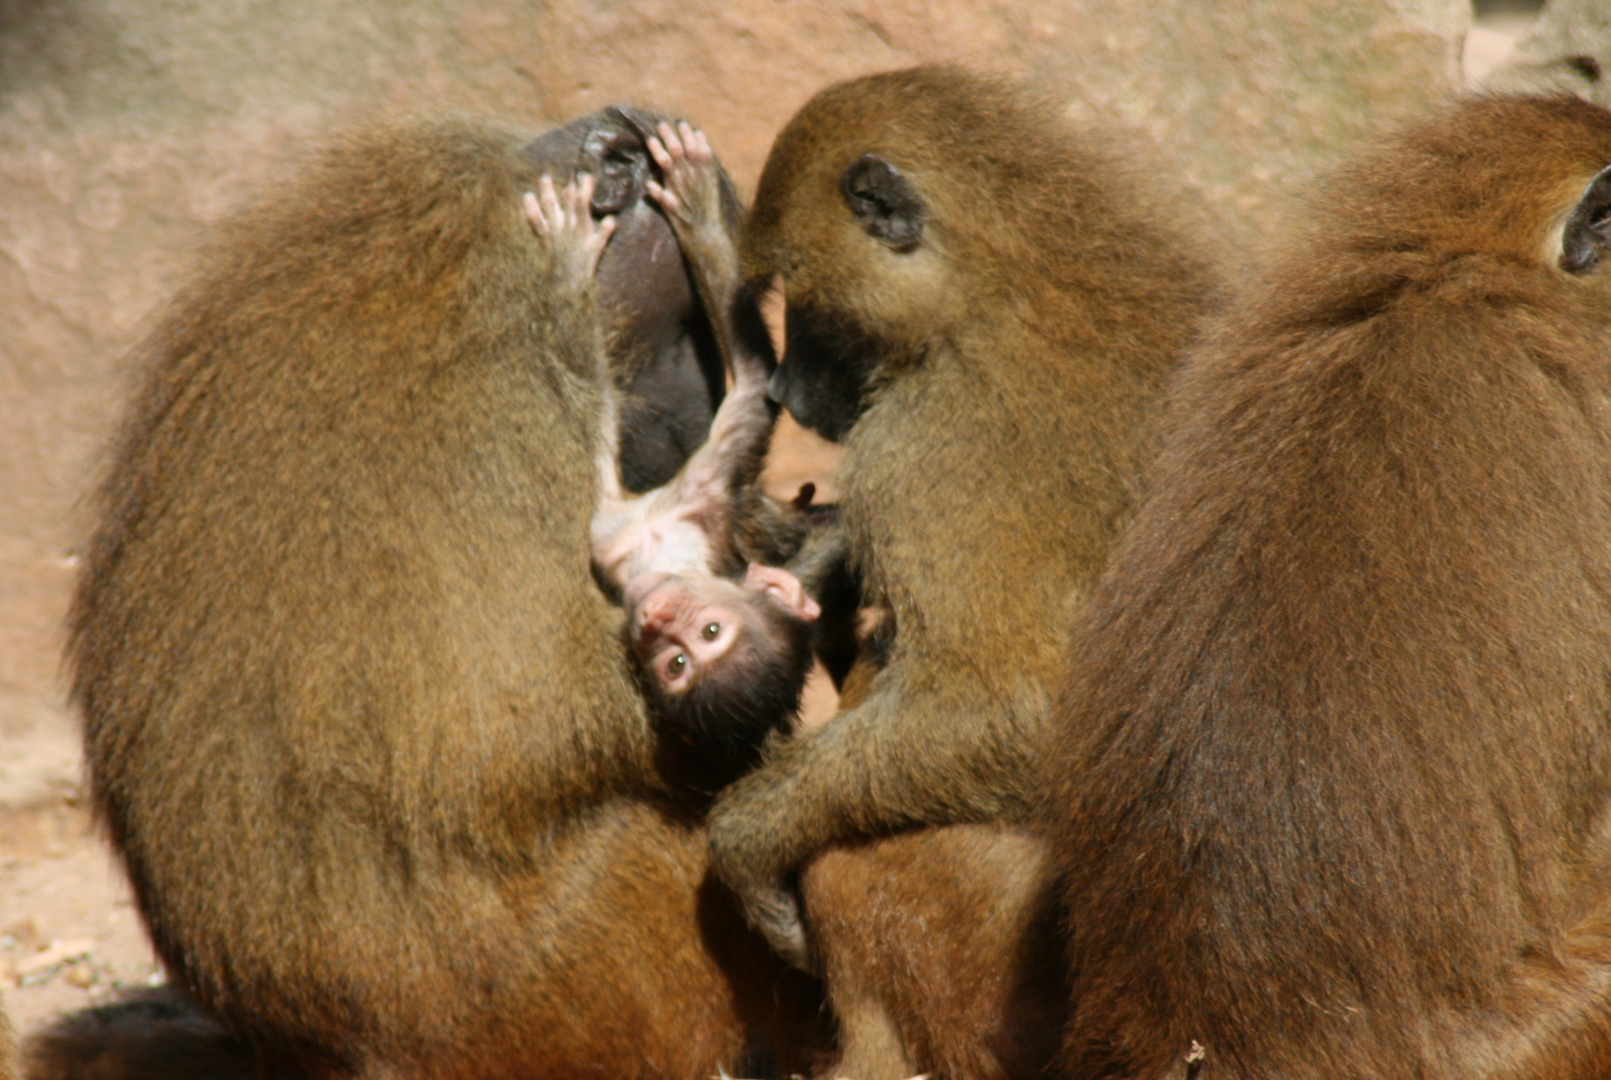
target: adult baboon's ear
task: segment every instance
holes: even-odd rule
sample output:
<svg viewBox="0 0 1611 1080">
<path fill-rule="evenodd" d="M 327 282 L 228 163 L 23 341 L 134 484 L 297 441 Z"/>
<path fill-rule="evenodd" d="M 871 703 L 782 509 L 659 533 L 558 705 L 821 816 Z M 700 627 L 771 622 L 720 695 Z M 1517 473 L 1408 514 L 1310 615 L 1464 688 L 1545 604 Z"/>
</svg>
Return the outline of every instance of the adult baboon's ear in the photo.
<svg viewBox="0 0 1611 1080">
<path fill-rule="evenodd" d="M 1590 182 L 1567 221 L 1562 238 L 1561 268 L 1573 274 L 1583 274 L 1595 269 L 1604 251 L 1611 242 L 1611 166 L 1607 166 Z"/>
<path fill-rule="evenodd" d="M 926 207 L 915 187 L 890 163 L 873 154 L 865 154 L 845 168 L 840 181 L 841 191 L 852 212 L 868 233 L 896 250 L 907 250 L 918 244 L 922 236 Z"/>
<path fill-rule="evenodd" d="M 646 137 L 655 133 L 651 120 L 640 111 L 623 106 L 609 106 L 603 112 L 604 122 L 599 124 L 584 142 L 579 167 L 595 175 L 595 188 L 591 204 L 592 212 L 598 216 L 620 213 L 644 197 L 645 181 L 654 175 L 654 167 L 647 150 Z"/>
</svg>

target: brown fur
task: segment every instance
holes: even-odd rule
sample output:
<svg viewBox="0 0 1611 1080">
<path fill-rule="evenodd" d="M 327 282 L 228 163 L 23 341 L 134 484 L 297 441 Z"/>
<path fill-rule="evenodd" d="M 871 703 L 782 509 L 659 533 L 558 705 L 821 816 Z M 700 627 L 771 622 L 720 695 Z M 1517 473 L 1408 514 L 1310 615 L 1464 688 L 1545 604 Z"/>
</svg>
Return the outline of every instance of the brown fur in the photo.
<svg viewBox="0 0 1611 1080">
<path fill-rule="evenodd" d="M 959 825 L 924 830 L 826 851 L 803 871 L 802 888 L 835 1009 L 842 1015 L 841 1056 L 833 1074 L 851 1077 L 910 1077 L 919 1072 L 973 1080 L 1042 1075 L 1059 1041 L 1066 997 L 1066 964 L 1057 945 L 1057 918 L 1044 844 L 1024 831 L 1003 825 Z"/>
<path fill-rule="evenodd" d="M 300 180 L 229 226 L 216 254 L 141 349 L 150 372 L 122 435 L 72 613 L 71 655 L 96 805 L 126 866 L 155 945 L 173 979 L 259 1051 L 265 1075 L 471 1077 L 700 1077 L 740 1067 L 746 1029 L 764 1028 L 789 1000 L 721 891 L 705 885 L 705 837 L 687 812 L 666 799 L 648 723 L 617 633 L 619 619 L 588 569 L 602 329 L 586 296 L 551 290 L 547 265 L 520 212 L 519 197 L 538 177 L 514 136 L 472 123 L 404 124 L 342 141 Z"/>
<path fill-rule="evenodd" d="M 789 876 L 823 850 L 912 826 L 1026 817 L 1032 805 L 1035 743 L 1064 665 L 1064 628 L 1133 505 L 1136 473 L 1150 454 L 1149 419 L 1154 402 L 1210 293 L 1198 245 L 1136 198 L 1138 176 L 1106 141 L 1073 128 L 1060 108 L 1007 81 L 932 66 L 855 80 L 823 91 L 790 122 L 770 153 L 742 247 L 746 277 L 759 282 L 781 273 L 788 300 L 789 344 L 780 372 L 800 363 L 797 316 L 808 311 L 875 359 L 839 476 L 850 559 L 871 604 L 887 609 L 888 654 L 860 702 L 829 723 L 786 743 L 718 800 L 709 826 L 717 866 L 780 948 L 799 941 L 778 902 Z M 935 1043 L 905 1048 L 913 1069 L 982 1063 L 992 1054 L 972 1041 L 1001 1026 L 999 992 L 974 999 L 984 1017 L 958 1018 L 966 1003 L 921 980 L 885 981 L 882 965 L 857 966 L 883 948 L 900 950 L 916 967 L 938 971 L 973 948 L 939 930 L 837 950 L 828 937 L 887 925 L 856 893 L 814 889 L 808 876 L 804 905 L 847 1033 L 862 1001 L 881 1000 L 903 1032 L 931 1031 Z M 910 251 L 890 251 L 853 219 L 839 185 L 846 166 L 872 151 L 893 162 L 927 202 L 924 240 Z M 887 894 L 921 896 L 930 878 L 968 880 L 967 866 L 923 864 L 932 841 L 918 836 L 835 857 L 875 859 L 860 875 L 872 887 L 879 864 L 921 866 Z M 985 955 L 973 970 L 949 972 L 960 986 L 1013 977 L 1014 956 Z M 957 853 L 986 882 L 1021 842 L 1012 837 L 1003 852 Z M 972 898 L 992 896 L 978 890 L 931 898 L 954 927 Z M 997 883 L 1004 895 L 1033 894 Z"/>
<path fill-rule="evenodd" d="M 15 1035 L 5 1008 L 0 1004 L 0 1080 L 18 1080 Z"/>
<path fill-rule="evenodd" d="M 1054 835 L 1067 890 L 1075 1009 L 1063 1062 L 1070 1077 L 1310 1078 L 1571 1080 L 1611 1074 L 1611 728 L 1611 273 L 1569 274 L 1557 266 L 1549 237 L 1611 156 L 1611 113 L 1572 99 L 1475 99 L 1389 140 L 1338 176 L 1311 210 L 1312 228 L 1208 339 L 1183 378 L 1150 494 L 1075 630 L 1070 677 L 1050 729 Z"/>
</svg>

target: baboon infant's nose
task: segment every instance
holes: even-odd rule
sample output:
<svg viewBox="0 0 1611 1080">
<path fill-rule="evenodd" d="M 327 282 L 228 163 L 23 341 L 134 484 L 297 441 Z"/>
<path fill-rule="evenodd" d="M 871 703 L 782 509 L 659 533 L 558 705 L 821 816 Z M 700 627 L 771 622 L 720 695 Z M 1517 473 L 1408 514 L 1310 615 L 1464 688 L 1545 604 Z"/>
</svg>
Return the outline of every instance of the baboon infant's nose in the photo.
<svg viewBox="0 0 1611 1080">
<path fill-rule="evenodd" d="M 644 599 L 638 608 L 638 626 L 641 635 L 660 635 L 671 625 L 675 614 L 675 606 L 667 598 L 651 596 Z"/>
</svg>

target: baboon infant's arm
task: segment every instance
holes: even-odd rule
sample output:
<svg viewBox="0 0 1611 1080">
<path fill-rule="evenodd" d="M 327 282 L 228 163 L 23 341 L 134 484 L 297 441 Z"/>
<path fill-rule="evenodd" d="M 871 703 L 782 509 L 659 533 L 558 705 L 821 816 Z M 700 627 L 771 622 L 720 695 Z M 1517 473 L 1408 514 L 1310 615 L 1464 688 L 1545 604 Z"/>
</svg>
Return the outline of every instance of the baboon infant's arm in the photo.
<svg viewBox="0 0 1611 1080">
<path fill-rule="evenodd" d="M 734 501 L 739 490 L 754 479 L 764 455 L 776 412 L 765 396 L 770 359 L 756 350 L 735 320 L 740 288 L 737 255 L 724 213 L 720 173 L 704 134 L 683 123 L 676 130 L 664 122 L 647 144 L 665 178 L 664 186 L 651 180 L 645 187 L 666 212 L 695 276 L 696 284 L 709 313 L 732 384 L 715 415 L 707 438 L 668 485 L 634 497 L 622 493 L 616 469 L 617 403 L 606 379 L 598 469 L 601 498 L 591 529 L 593 559 L 600 572 L 619 587 L 640 573 L 657 572 L 694 578 L 714 576 L 742 568 L 732 541 Z"/>
</svg>

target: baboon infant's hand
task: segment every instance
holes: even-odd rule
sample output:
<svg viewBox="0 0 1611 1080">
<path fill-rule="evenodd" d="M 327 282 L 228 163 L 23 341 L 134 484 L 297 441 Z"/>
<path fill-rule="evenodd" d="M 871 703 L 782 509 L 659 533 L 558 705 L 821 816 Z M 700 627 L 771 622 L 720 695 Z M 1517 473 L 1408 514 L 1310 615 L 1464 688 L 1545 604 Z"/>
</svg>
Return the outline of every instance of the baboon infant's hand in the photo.
<svg viewBox="0 0 1611 1080">
<path fill-rule="evenodd" d="M 668 122 L 658 124 L 659 137 L 650 136 L 647 141 L 649 151 L 665 178 L 664 186 L 652 180 L 646 181 L 645 190 L 662 208 L 675 225 L 688 229 L 721 224 L 721 187 L 719 171 L 706 136 L 685 121 L 679 121 L 675 130 Z"/>
<path fill-rule="evenodd" d="M 591 198 L 594 188 L 594 179 L 591 174 L 583 173 L 577 175 L 562 191 L 556 192 L 552 178 L 546 174 L 540 177 L 537 193 L 525 192 L 522 201 L 524 213 L 535 232 L 550 243 L 554 252 L 554 264 L 564 282 L 581 288 L 595 275 L 601 254 L 616 226 L 616 220 L 612 215 L 595 222 L 591 212 Z"/>
</svg>

